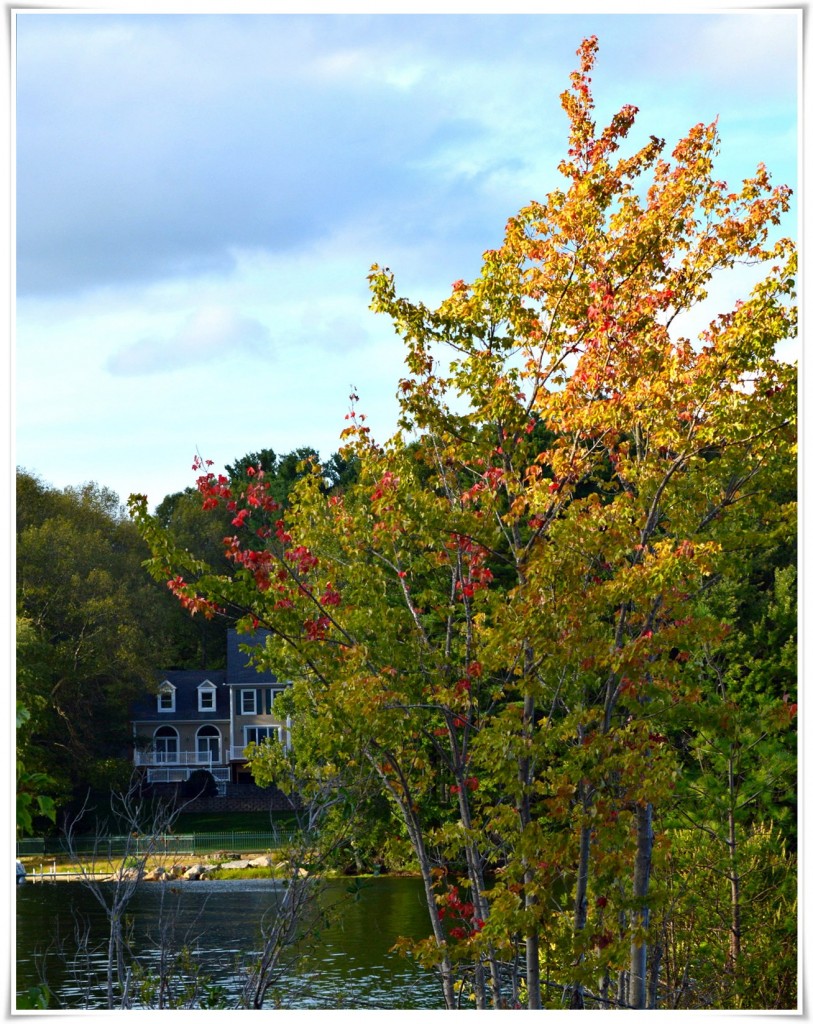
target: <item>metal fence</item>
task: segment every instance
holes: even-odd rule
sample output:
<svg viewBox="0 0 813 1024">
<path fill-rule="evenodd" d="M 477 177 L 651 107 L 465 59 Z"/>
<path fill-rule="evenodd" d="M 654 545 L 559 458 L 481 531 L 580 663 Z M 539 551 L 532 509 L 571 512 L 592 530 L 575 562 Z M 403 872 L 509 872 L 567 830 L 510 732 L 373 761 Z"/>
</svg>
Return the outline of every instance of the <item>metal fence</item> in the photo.
<svg viewBox="0 0 813 1024">
<path fill-rule="evenodd" d="M 250 852 L 276 849 L 289 844 L 301 836 L 300 830 L 279 828 L 273 831 L 252 833 L 243 832 L 203 833 L 184 838 L 191 838 L 193 843 L 192 852 Z"/>
<path fill-rule="evenodd" d="M 277 849 L 290 843 L 302 834 L 298 830 L 280 828 L 272 831 L 258 832 L 228 832 L 179 835 L 170 834 L 159 836 L 113 836 L 105 837 L 79 836 L 74 838 L 73 851 L 83 856 L 109 857 L 138 856 L 146 854 L 165 855 L 189 855 L 222 851 L 226 853 L 255 852 Z M 29 838 L 16 840 L 16 857 L 64 854 L 70 852 L 64 838 Z"/>
<path fill-rule="evenodd" d="M 41 838 L 29 838 L 16 841 L 16 851 L 17 857 L 41 855 L 45 853 L 45 840 Z"/>
</svg>

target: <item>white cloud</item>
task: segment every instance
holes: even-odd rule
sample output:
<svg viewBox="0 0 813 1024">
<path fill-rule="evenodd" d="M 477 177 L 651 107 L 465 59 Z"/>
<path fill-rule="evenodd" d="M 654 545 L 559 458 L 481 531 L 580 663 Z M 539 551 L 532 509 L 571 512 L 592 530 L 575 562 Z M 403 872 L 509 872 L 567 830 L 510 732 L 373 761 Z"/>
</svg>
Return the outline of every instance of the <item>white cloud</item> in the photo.
<svg viewBox="0 0 813 1024">
<path fill-rule="evenodd" d="M 235 356 L 246 355 L 268 357 L 271 351 L 271 341 L 268 329 L 257 320 L 243 316 L 223 306 L 201 308 L 186 320 L 176 332 L 163 336 L 145 336 L 108 357 L 106 366 L 109 372 L 117 376 L 134 376 L 162 373 L 198 365 L 226 361 Z"/>
<path fill-rule="evenodd" d="M 725 83 L 735 76 L 746 87 L 749 97 L 765 97 L 795 82 L 797 72 L 793 25 L 801 27 L 800 10 L 779 10 L 766 11 L 750 10 L 745 18 L 742 12 L 721 13 L 698 26 L 693 62 L 702 67 L 705 75 Z"/>
<path fill-rule="evenodd" d="M 330 53 L 316 56 L 310 63 L 310 73 L 332 79 L 342 78 L 365 77 L 369 59 L 366 51 L 359 48 L 352 49 L 340 49 Z"/>
</svg>

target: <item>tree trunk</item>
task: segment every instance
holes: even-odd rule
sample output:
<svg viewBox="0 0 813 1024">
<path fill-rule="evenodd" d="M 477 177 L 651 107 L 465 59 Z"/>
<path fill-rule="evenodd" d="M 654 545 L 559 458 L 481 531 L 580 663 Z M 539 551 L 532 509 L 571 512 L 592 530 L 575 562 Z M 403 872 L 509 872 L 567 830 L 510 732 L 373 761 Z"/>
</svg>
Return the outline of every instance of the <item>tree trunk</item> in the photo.
<svg viewBox="0 0 813 1024">
<path fill-rule="evenodd" d="M 116 1008 L 114 1004 L 113 993 L 113 972 L 114 958 L 117 963 L 114 925 L 111 920 L 108 938 L 108 950 L 106 970 L 107 994 L 107 1003 L 108 1009 L 112 1010 Z"/>
<path fill-rule="evenodd" d="M 599 1004 L 599 1009 L 605 1010 L 609 1008 L 609 998 L 610 978 L 609 971 L 605 970 L 600 983 L 599 992 L 602 1001 Z"/>
<path fill-rule="evenodd" d="M 489 911 L 488 901 L 483 894 L 486 888 L 480 853 L 476 843 L 468 842 L 465 849 L 468 875 L 471 882 L 471 896 L 477 916 L 484 922 L 488 919 Z M 490 945 L 489 950 L 489 963 L 492 1006 L 499 1009 L 501 1002 L 501 988 L 496 950 Z M 470 836 L 474 831 L 466 786 L 461 784 L 458 802 L 462 824 Z M 479 964 L 476 976 L 477 985 L 475 990 L 478 998 L 478 1008 L 485 1008 L 485 984 L 484 975 Z"/>
<path fill-rule="evenodd" d="M 574 904 L 574 938 L 578 944 L 578 935 L 585 929 L 587 921 L 587 889 L 588 885 L 592 827 L 588 824 L 582 824 L 580 832 L 579 857 Z M 571 1009 L 584 1008 L 582 989 L 581 983 L 575 983 L 573 991 L 573 996 L 571 1000 Z M 592 791 L 580 785 L 581 805 L 583 813 L 588 811 L 592 798 Z M 577 967 L 583 962 L 585 954 L 579 953 L 576 962 Z"/>
<path fill-rule="evenodd" d="M 453 966 L 446 952 L 447 942 L 442 922 L 438 910 L 433 886 L 432 867 L 423 839 L 422 831 L 410 811 L 407 803 L 399 801 L 412 846 L 418 861 L 425 892 L 430 920 L 435 941 L 442 954 L 439 968 L 444 996 L 444 1001 L 447 1009 L 454 1009 L 456 1003 L 454 985 Z"/>
<path fill-rule="evenodd" d="M 652 805 L 648 803 L 636 807 L 636 823 L 637 833 L 633 885 L 634 907 L 631 920 L 632 932 L 629 989 L 629 1006 L 634 1009 L 646 1009 L 647 952 L 647 939 L 644 933 L 649 924 L 649 909 L 646 903 L 648 895 L 653 843 L 652 818 Z"/>
<path fill-rule="evenodd" d="M 628 1008 L 627 1002 L 628 984 L 628 975 L 626 971 L 620 970 L 618 976 L 618 1001 L 621 1008 Z"/>
<path fill-rule="evenodd" d="M 658 993 L 660 977 L 660 967 L 663 954 L 663 949 L 660 944 L 656 944 L 653 948 L 651 961 L 649 982 L 648 1009 L 657 1009 L 658 1001 Z"/>
<path fill-rule="evenodd" d="M 528 1009 L 542 1009 L 539 963 L 539 934 L 535 931 L 525 937 L 526 965 L 526 983 L 528 994 Z M 532 907 L 536 902 L 535 897 L 526 894 L 526 907 Z M 526 886 L 533 881 L 533 872 L 528 872 L 525 876 Z"/>
<path fill-rule="evenodd" d="M 454 985 L 454 969 L 448 954 L 447 940 L 440 914 L 433 885 L 432 865 L 424 842 L 421 824 L 419 819 L 412 809 L 412 798 L 403 775 L 399 773 L 400 783 L 404 789 L 395 788 L 382 770 L 379 761 L 380 754 L 374 756 L 368 752 L 367 757 L 389 791 L 398 807 L 405 825 L 412 848 L 418 862 L 425 893 L 433 936 L 441 955 L 438 967 L 440 974 L 446 1009 L 454 1009 L 456 1004 Z M 394 767 L 398 767 L 395 759 L 385 754 L 385 760 Z"/>
<path fill-rule="evenodd" d="M 535 927 L 525 938 L 526 968 L 526 983 L 528 998 L 528 1009 L 542 1009 L 539 964 L 539 945 L 538 932 Z M 530 787 L 532 770 L 530 757 L 522 757 L 519 766 L 519 780 L 523 791 L 518 810 L 523 831 L 531 824 L 530 796 Z M 536 897 L 529 891 L 535 875 L 533 868 L 524 857 L 523 868 L 524 900 L 526 910 L 532 910 L 536 904 Z M 523 732 L 529 741 L 533 726 L 535 707 L 534 698 L 527 695 L 524 700 L 523 717 Z"/>
<path fill-rule="evenodd" d="M 741 925 L 740 882 L 737 838 L 735 816 L 735 797 L 736 797 L 733 760 L 729 759 L 728 766 L 728 779 L 729 797 L 728 820 L 729 872 L 731 900 L 730 951 L 729 957 L 732 973 L 736 976 L 741 953 Z"/>
<path fill-rule="evenodd" d="M 587 889 L 589 873 L 589 864 L 592 828 L 588 825 L 582 825 L 580 832 L 579 860 L 577 876 L 576 891 L 574 901 L 574 932 L 578 933 L 584 930 L 587 920 Z"/>
</svg>

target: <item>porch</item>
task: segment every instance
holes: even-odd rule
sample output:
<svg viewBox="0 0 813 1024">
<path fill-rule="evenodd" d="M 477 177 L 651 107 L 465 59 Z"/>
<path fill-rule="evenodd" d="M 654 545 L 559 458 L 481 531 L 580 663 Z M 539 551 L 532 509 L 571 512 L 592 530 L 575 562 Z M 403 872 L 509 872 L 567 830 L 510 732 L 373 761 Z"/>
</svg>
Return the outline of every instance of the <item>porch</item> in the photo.
<svg viewBox="0 0 813 1024">
<path fill-rule="evenodd" d="M 185 783 L 194 771 L 203 770 L 210 772 L 216 783 L 219 797 L 225 794 L 226 785 L 230 780 L 230 768 L 219 760 L 213 757 L 211 751 L 204 750 L 192 751 L 170 751 L 158 749 L 145 751 L 141 750 L 134 750 L 134 765 L 146 768 L 146 779 L 148 783 L 167 784 Z"/>
<path fill-rule="evenodd" d="M 174 766 L 190 767 L 191 769 L 204 768 L 212 770 L 214 766 L 221 765 L 225 763 L 222 759 L 214 756 L 211 750 L 182 751 L 161 749 L 145 750 L 135 749 L 134 754 L 134 763 L 137 767 Z"/>
</svg>

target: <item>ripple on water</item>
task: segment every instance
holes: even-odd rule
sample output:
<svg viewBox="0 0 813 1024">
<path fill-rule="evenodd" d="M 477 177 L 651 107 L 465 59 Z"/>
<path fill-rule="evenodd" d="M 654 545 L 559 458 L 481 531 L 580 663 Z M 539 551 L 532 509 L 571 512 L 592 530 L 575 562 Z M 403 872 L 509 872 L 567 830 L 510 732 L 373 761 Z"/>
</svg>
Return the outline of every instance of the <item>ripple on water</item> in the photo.
<svg viewBox="0 0 813 1024">
<path fill-rule="evenodd" d="M 418 879 L 384 878 L 371 879 L 356 899 L 342 903 L 342 912 L 336 923 L 320 929 L 318 940 L 306 947 L 308 956 L 302 973 L 288 977 L 280 988 L 281 1006 L 294 1009 L 362 1008 L 366 1009 L 441 1008 L 442 1000 L 436 978 L 389 951 L 400 934 L 418 939 L 429 932 L 422 887 Z M 283 885 L 268 878 L 144 885 L 131 904 L 137 946 L 149 968 L 157 958 L 148 953 L 162 921 L 170 920 L 204 970 L 233 997 L 241 988 L 234 962 L 255 952 L 263 917 L 271 911 Z M 43 961 L 50 987 L 57 993 L 64 1008 L 101 1007 L 101 988 L 88 993 L 87 974 L 104 975 L 107 960 L 100 948 L 105 931 L 104 913 L 87 890 L 78 884 L 39 884 L 17 887 L 17 990 L 40 983 L 39 968 Z M 69 968 L 76 919 L 87 923 L 91 934 L 91 951 L 79 973 Z M 349 883 L 338 879 L 325 887 L 329 901 L 344 898 Z"/>
</svg>

